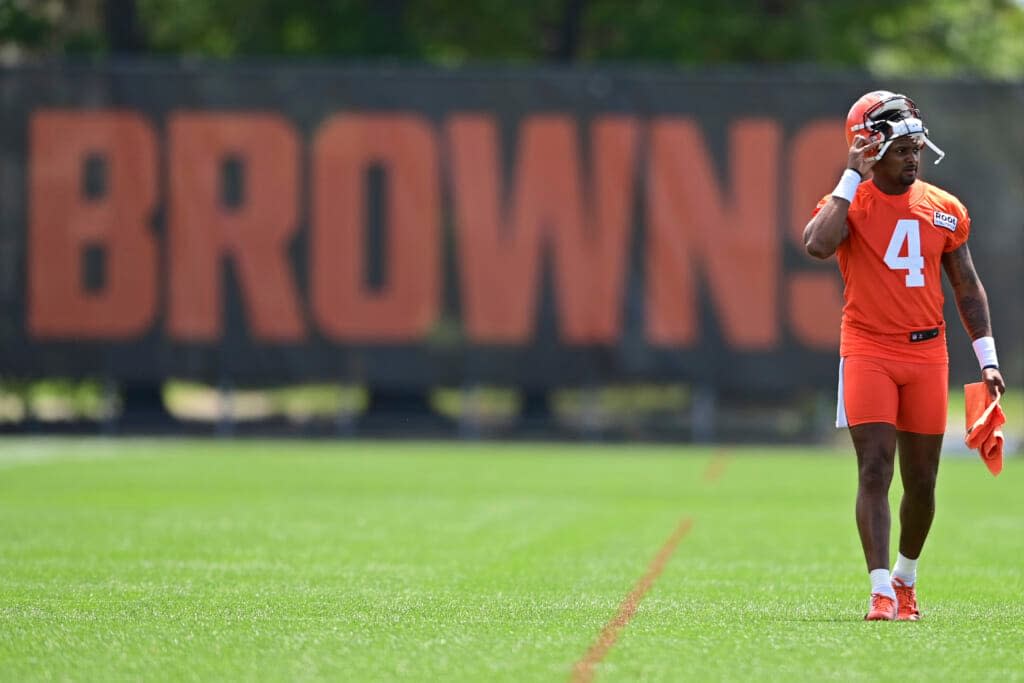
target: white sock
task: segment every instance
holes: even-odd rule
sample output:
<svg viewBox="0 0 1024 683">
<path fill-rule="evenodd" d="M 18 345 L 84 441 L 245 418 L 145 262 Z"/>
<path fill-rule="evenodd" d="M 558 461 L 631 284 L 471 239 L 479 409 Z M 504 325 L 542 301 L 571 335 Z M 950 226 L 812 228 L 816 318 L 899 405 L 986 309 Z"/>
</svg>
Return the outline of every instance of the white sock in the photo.
<svg viewBox="0 0 1024 683">
<path fill-rule="evenodd" d="M 869 572 L 872 587 L 871 594 L 880 594 L 896 599 L 895 592 L 891 584 L 890 570 L 882 568 L 873 570 Z"/>
<path fill-rule="evenodd" d="M 899 579 L 908 586 L 914 585 L 916 578 L 916 571 L 918 559 L 910 559 L 898 553 L 896 562 L 892 571 L 892 576 Z"/>
</svg>

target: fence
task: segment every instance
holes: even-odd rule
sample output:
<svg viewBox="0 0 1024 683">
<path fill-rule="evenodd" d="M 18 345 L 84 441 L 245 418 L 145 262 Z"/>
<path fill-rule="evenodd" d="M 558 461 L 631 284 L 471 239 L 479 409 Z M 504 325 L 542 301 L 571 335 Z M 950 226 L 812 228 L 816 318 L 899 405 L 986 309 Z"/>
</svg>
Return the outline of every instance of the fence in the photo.
<svg viewBox="0 0 1024 683">
<path fill-rule="evenodd" d="M 834 261 L 817 262 L 803 254 L 801 232 L 816 201 L 830 191 L 846 160 L 842 121 L 851 101 L 870 88 L 882 86 L 914 96 L 947 160 L 935 167 L 925 160 L 923 176 L 962 197 L 973 215 L 971 250 L 989 294 L 1004 372 L 1018 386 L 1024 378 L 1024 308 L 1018 303 L 1024 254 L 1024 134 L 1015 117 L 1024 92 L 1021 85 L 930 81 L 879 84 L 863 79 L 769 73 L 674 72 L 661 70 L 477 69 L 452 72 L 421 68 L 130 63 L 117 65 L 25 67 L 0 71 L 3 123 L 0 136 L 0 375 L 94 377 L 134 383 L 190 378 L 215 384 L 271 385 L 323 380 L 356 383 L 387 391 L 418 391 L 437 386 L 498 385 L 540 392 L 568 386 L 677 381 L 728 394 L 782 399 L 806 390 L 834 390 L 842 286 Z M 976 364 L 951 302 L 947 302 L 953 383 L 976 377 Z"/>
</svg>

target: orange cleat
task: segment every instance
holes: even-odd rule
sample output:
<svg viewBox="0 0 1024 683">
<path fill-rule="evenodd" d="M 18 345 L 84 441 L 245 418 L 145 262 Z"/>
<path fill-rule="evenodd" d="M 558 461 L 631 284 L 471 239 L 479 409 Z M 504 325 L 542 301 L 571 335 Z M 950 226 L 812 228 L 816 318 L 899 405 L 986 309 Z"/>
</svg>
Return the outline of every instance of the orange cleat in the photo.
<svg viewBox="0 0 1024 683">
<path fill-rule="evenodd" d="M 897 620 L 916 621 L 920 619 L 920 613 L 917 605 L 915 585 L 908 585 L 898 578 L 893 577 L 892 584 L 897 596 L 898 607 Z"/>
<path fill-rule="evenodd" d="M 871 621 L 878 620 L 896 620 L 898 612 L 896 600 L 887 596 L 882 594 L 875 593 L 871 595 L 871 606 L 870 610 L 865 617 L 865 620 Z"/>
</svg>

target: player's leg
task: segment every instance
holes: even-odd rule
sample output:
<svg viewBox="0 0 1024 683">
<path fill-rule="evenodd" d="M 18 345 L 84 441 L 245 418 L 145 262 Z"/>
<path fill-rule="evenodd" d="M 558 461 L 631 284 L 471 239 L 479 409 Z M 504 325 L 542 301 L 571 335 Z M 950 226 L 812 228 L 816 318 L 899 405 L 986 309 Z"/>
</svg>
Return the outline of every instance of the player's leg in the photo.
<svg viewBox="0 0 1024 683">
<path fill-rule="evenodd" d="M 935 489 L 940 454 L 947 418 L 948 368 L 946 364 L 924 364 L 904 363 L 899 372 L 899 408 L 897 420 L 900 472 L 904 492 L 900 507 L 900 519 L 901 525 L 899 551 L 905 558 L 917 559 L 930 529 L 935 509 Z"/>
<path fill-rule="evenodd" d="M 858 465 L 858 483 L 856 503 L 856 521 L 871 583 L 871 607 L 866 618 L 870 620 L 893 619 L 896 615 L 896 594 L 891 584 L 889 570 L 889 541 L 891 526 L 888 492 L 893 477 L 896 446 L 896 417 L 898 409 L 898 389 L 884 362 L 873 358 L 849 357 L 844 360 L 841 381 L 841 420 L 849 425 Z"/>
<path fill-rule="evenodd" d="M 877 569 L 889 567 L 889 541 L 891 529 L 891 519 L 888 494 L 893 475 L 897 440 L 895 426 L 887 423 L 867 423 L 851 427 L 850 431 L 857 457 L 858 469 L 858 484 L 856 502 L 856 518 L 862 546 L 869 572 Z"/>
<path fill-rule="evenodd" d="M 858 467 L 858 485 L 856 503 L 856 520 L 871 584 L 870 606 L 865 620 L 894 620 L 898 615 L 898 597 L 889 572 L 889 540 L 891 525 L 888 492 L 893 474 L 896 440 L 895 425 L 875 422 L 851 426 L 850 431 L 857 455 Z"/>
<path fill-rule="evenodd" d="M 899 604 L 898 618 L 902 620 L 917 620 L 920 616 L 916 594 L 917 564 L 935 515 L 935 492 L 941 449 L 947 414 L 948 368 L 945 364 L 933 366 L 912 365 L 900 390 L 900 405 L 897 434 L 900 474 L 903 487 L 903 494 L 900 505 L 899 551 L 892 577 Z"/>
<path fill-rule="evenodd" d="M 903 493 L 900 505 L 900 520 L 899 551 L 892 572 L 892 584 L 897 597 L 897 619 L 908 621 L 920 620 L 920 610 L 917 597 L 917 563 L 934 518 L 935 506 L 935 489 L 942 439 L 942 434 L 919 434 L 900 430 L 897 434 L 899 453 L 899 462 Z"/>
<path fill-rule="evenodd" d="M 897 435 L 899 454 L 899 465 L 903 491 L 900 507 L 900 520 L 899 551 L 904 557 L 915 560 L 919 557 L 933 520 L 935 509 L 935 489 L 943 434 L 921 434 L 899 431 Z"/>
</svg>

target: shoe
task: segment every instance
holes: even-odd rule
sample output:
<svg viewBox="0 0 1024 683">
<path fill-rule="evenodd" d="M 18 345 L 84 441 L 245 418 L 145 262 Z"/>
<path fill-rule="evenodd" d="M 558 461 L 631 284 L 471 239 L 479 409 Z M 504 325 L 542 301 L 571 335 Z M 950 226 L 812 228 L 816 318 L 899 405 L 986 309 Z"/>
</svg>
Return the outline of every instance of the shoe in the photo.
<svg viewBox="0 0 1024 683">
<path fill-rule="evenodd" d="M 870 610 L 865 617 L 865 620 L 871 621 L 878 620 L 896 620 L 898 612 L 897 603 L 894 599 L 882 594 L 876 593 L 871 595 L 871 606 Z"/>
<path fill-rule="evenodd" d="M 901 620 L 916 621 L 920 619 L 920 613 L 917 605 L 915 585 L 908 585 L 898 578 L 893 577 L 892 582 L 892 586 L 896 593 L 898 606 L 897 619 Z"/>
</svg>

